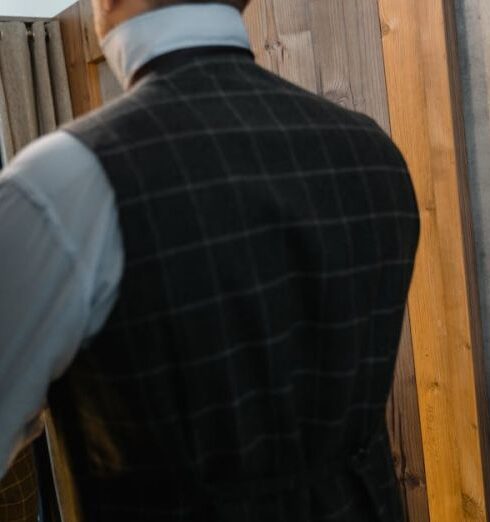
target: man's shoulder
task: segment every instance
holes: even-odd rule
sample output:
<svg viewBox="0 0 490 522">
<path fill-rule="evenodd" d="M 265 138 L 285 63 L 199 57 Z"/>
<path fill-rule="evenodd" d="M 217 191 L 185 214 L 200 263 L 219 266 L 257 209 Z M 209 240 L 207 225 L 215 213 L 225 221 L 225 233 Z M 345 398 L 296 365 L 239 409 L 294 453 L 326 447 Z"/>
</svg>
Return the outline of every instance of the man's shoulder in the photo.
<svg viewBox="0 0 490 522">
<path fill-rule="evenodd" d="M 297 121 L 305 123 L 320 131 L 325 131 L 324 135 L 329 143 L 343 143 L 350 146 L 355 146 L 356 151 L 360 154 L 365 151 L 367 157 L 371 157 L 374 149 L 388 160 L 392 161 L 395 166 L 406 167 L 403 156 L 389 134 L 389 130 L 385 128 L 371 116 L 360 111 L 337 103 L 325 95 L 312 92 L 281 77 L 269 71 L 258 66 L 249 69 L 251 77 L 257 77 L 257 84 L 263 83 L 268 88 L 271 95 L 262 96 L 261 102 L 269 104 L 269 109 L 282 116 L 286 123 L 295 121 L 293 115 L 297 113 Z M 284 115 L 289 111 L 290 115 Z"/>
<path fill-rule="evenodd" d="M 37 176 L 39 171 L 49 170 L 61 172 L 71 171 L 78 165 L 82 168 L 88 164 L 91 164 L 96 160 L 92 153 L 70 134 L 62 130 L 58 130 L 37 139 L 28 145 L 19 152 L 5 168 L 3 174 L 8 177 L 14 176 L 18 175 L 19 171 L 37 171 L 33 175 Z"/>
<path fill-rule="evenodd" d="M 67 187 L 74 187 L 80 180 L 85 184 L 90 184 L 92 177 L 100 177 L 101 167 L 95 155 L 77 139 L 63 131 L 57 131 L 36 140 L 22 150 L 17 155 L 2 171 L 1 182 L 14 184 L 24 189 L 41 201 L 48 199 L 51 201 L 65 191 Z"/>
<path fill-rule="evenodd" d="M 301 100 L 310 110 L 309 115 L 313 121 L 318 120 L 325 122 L 328 117 L 328 122 L 338 122 L 340 126 L 358 127 L 370 131 L 374 131 L 385 137 L 389 137 L 387 133 L 373 118 L 357 109 L 348 107 L 331 99 L 328 94 L 317 93 L 272 72 L 255 63 L 246 63 L 246 69 L 249 83 L 255 88 L 255 92 L 260 93 L 279 94 L 279 97 L 267 96 L 262 100 L 271 103 L 282 104 L 287 103 L 287 98 L 291 97 L 291 103 L 297 105 L 297 101 Z M 260 86 L 265 87 L 262 92 Z"/>
<path fill-rule="evenodd" d="M 80 117 L 64 126 L 63 130 L 77 139 L 91 150 L 96 149 L 100 152 L 105 149 L 117 148 L 125 136 L 125 129 L 127 134 L 132 134 L 137 128 L 139 131 L 148 126 L 148 121 L 152 114 L 148 101 L 148 97 L 153 95 L 152 91 L 153 86 L 143 83 L 139 85 L 108 103 Z M 169 106 L 171 106 L 171 96 L 166 89 L 158 86 L 158 103 L 164 105 L 170 99 Z"/>
<path fill-rule="evenodd" d="M 79 135 L 89 130 L 97 131 L 98 130 L 102 133 L 107 135 L 107 126 L 115 119 L 125 114 L 129 114 L 132 110 L 134 105 L 130 100 L 130 96 L 123 94 L 110 102 L 83 115 L 68 123 L 63 126 L 62 130 L 69 135 L 79 138 Z"/>
</svg>

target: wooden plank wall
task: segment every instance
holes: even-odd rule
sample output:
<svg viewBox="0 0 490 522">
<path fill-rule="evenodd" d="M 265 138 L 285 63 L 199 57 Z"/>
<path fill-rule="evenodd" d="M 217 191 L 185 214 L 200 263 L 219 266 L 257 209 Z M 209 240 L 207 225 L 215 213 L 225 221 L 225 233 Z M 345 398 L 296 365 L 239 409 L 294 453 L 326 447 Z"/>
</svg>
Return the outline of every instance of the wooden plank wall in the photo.
<svg viewBox="0 0 490 522">
<path fill-rule="evenodd" d="M 98 107 L 121 93 L 121 89 L 106 63 L 101 50 L 98 44 L 93 25 L 91 0 L 81 0 L 64 11 L 58 17 L 61 22 L 69 78 L 72 94 L 74 115 L 79 116 Z"/>
<path fill-rule="evenodd" d="M 409 304 L 421 421 L 431 520 L 446 521 L 487 520 L 483 470 L 487 455 L 483 454 L 480 439 L 485 440 L 485 416 L 481 407 L 486 407 L 477 293 L 471 239 L 471 223 L 465 186 L 464 145 L 458 113 L 456 58 L 454 51 L 455 36 L 450 2 L 442 0 L 380 0 L 384 54 L 392 134 L 407 159 L 416 187 L 422 218 L 421 244 Z"/>
<path fill-rule="evenodd" d="M 81 23 L 83 37 L 83 41 L 85 57 L 87 62 L 94 62 L 96 63 L 103 60 L 103 56 L 100 48 L 98 44 L 98 40 L 94 28 L 92 14 L 93 13 L 92 8 L 91 0 L 79 0 Z"/>
<path fill-rule="evenodd" d="M 480 322 L 471 235 L 471 223 L 464 165 L 464 144 L 458 112 L 457 66 L 451 0 L 273 0 L 253 0 L 245 15 L 258 62 L 265 67 L 312 91 L 343 105 L 370 114 L 393 137 L 406 156 L 414 179 L 422 213 L 422 237 L 418 261 L 401 341 L 399 360 L 387 413 L 397 471 L 406 505 L 407 520 L 414 522 L 455 522 L 487 520 L 483 475 L 487 441 L 486 418 L 480 406 L 485 403 Z M 76 116 L 99 106 L 102 101 L 97 68 L 103 58 L 96 42 L 91 19 L 90 0 L 81 0 L 61 15 L 63 33 Z"/>
<path fill-rule="evenodd" d="M 369 114 L 389 133 L 390 126 L 378 8 L 376 0 L 263 0 L 255 0 L 247 10 L 246 18 L 257 59 L 260 64 L 286 78 L 343 106 Z M 387 414 L 397 472 L 405 505 L 407 520 L 421 522 L 429 520 L 422 444 L 409 319 L 407 314 L 400 347 L 399 361 Z"/>
<path fill-rule="evenodd" d="M 60 21 L 71 93 L 74 116 L 76 117 L 86 113 L 102 104 L 102 99 L 99 84 L 97 65 L 87 58 L 86 50 L 88 45 L 86 41 L 89 36 L 94 34 L 94 30 L 82 26 L 82 19 L 91 24 L 91 19 L 85 8 L 83 12 L 86 16 L 82 17 L 81 9 L 82 4 L 77 2 L 57 16 Z"/>
</svg>

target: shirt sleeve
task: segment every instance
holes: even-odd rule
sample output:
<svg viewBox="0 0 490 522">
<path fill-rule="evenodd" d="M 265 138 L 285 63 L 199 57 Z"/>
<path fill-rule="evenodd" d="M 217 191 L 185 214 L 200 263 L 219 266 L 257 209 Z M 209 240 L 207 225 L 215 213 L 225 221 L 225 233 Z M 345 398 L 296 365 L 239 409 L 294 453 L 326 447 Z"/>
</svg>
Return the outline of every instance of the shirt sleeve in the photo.
<svg viewBox="0 0 490 522">
<path fill-rule="evenodd" d="M 5 169 L 0 178 L 0 471 L 0 478 L 4 474 L 11 456 L 26 428 L 43 405 L 49 385 L 67 369 L 84 339 L 96 333 L 104 323 L 115 301 L 122 270 L 122 251 L 113 193 L 95 156 L 70 135 L 60 132 L 32 144 Z"/>
</svg>

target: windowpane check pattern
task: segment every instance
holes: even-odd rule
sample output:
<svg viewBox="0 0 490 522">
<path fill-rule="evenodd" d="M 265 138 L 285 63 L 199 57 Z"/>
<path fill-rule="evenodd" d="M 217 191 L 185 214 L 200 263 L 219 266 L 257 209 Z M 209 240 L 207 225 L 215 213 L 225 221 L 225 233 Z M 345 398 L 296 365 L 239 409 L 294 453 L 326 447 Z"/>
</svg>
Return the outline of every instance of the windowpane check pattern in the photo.
<svg viewBox="0 0 490 522">
<path fill-rule="evenodd" d="M 411 182 L 403 157 L 377 124 L 366 116 L 344 110 L 261 69 L 249 57 L 238 51 L 225 55 L 188 56 L 170 66 L 162 57 L 126 95 L 67 129 L 96 153 L 115 192 L 127 260 L 117 304 L 102 332 L 82 351 L 67 374 L 52 387 L 51 404 L 60 429 L 66 433 L 70 458 L 80 486 L 82 504 L 91 520 L 282 522 L 319 521 L 401 521 L 398 495 L 384 419 L 419 232 L 418 212 Z"/>
<path fill-rule="evenodd" d="M 11 522 L 35 522 L 38 518 L 38 511 L 39 503 L 36 471 L 34 461 L 33 449 L 29 447 L 18 454 L 14 465 L 10 469 L 2 481 L 2 486 L 0 492 L 0 521 Z"/>
</svg>

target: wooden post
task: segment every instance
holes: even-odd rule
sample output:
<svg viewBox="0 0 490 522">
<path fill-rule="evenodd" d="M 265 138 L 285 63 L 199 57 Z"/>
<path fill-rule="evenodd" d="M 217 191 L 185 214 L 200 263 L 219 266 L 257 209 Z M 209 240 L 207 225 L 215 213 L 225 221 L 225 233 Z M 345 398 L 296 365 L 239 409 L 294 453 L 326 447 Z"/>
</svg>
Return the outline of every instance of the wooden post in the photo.
<svg viewBox="0 0 490 522">
<path fill-rule="evenodd" d="M 484 388 L 481 339 L 475 286 L 471 246 L 465 238 L 471 237 L 471 224 L 467 211 L 468 202 L 464 194 L 466 172 L 460 158 L 464 143 L 455 114 L 455 57 L 450 58 L 455 37 L 444 0 L 380 0 L 384 55 L 392 135 L 407 159 L 415 184 L 422 217 L 421 243 L 409 303 L 415 364 L 431 521 L 435 522 L 487 520 L 480 436 L 483 432 L 482 412 Z"/>
<path fill-rule="evenodd" d="M 102 104 L 97 65 L 87 58 L 86 51 L 89 47 L 86 42 L 88 35 L 94 33 L 93 26 L 89 31 L 87 26 L 82 24 L 81 4 L 77 2 L 57 16 L 60 21 L 65 53 L 74 116 L 78 117 L 98 107 Z M 84 18 L 86 24 L 90 18 Z"/>
</svg>

